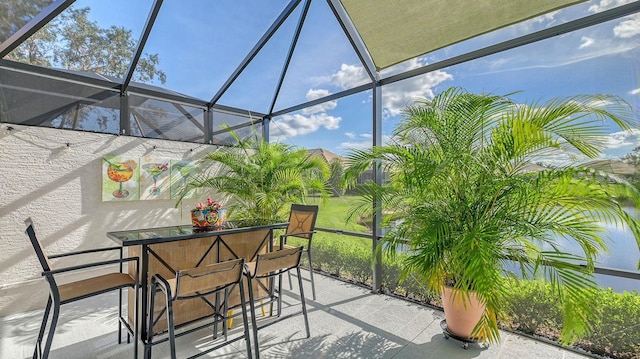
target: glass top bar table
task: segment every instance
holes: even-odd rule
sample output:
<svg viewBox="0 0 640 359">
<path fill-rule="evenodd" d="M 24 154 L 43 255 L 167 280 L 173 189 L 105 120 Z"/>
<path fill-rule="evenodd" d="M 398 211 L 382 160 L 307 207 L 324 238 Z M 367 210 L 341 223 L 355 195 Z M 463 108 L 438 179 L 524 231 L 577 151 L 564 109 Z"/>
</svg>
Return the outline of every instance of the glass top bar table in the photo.
<svg viewBox="0 0 640 359">
<path fill-rule="evenodd" d="M 265 253 L 273 250 L 273 230 L 287 228 L 288 223 L 252 219 L 230 220 L 220 227 L 199 228 L 189 225 L 139 229 L 107 232 L 107 237 L 124 247 L 128 247 L 128 256 L 140 256 L 140 275 L 141 289 L 140 318 L 133 318 L 134 300 L 133 291 L 128 291 L 129 321 L 140 320 L 140 335 L 145 345 L 145 358 L 148 358 L 147 327 L 146 323 L 150 310 L 154 310 L 154 318 L 160 318 L 153 326 L 154 335 L 166 330 L 165 314 L 163 315 L 163 301 L 159 300 L 156 308 L 149 308 L 149 286 L 152 276 L 158 273 L 167 278 L 173 278 L 177 270 L 197 267 L 237 258 L 244 258 L 247 262 L 255 260 L 258 254 Z M 180 301 L 174 308 L 176 327 L 186 325 L 212 315 L 214 308 L 210 303 L 218 299 L 210 298 L 210 302 L 199 298 L 191 300 Z M 266 283 L 262 286 L 256 286 L 256 298 L 262 297 L 268 290 L 272 290 L 272 283 Z M 237 290 L 230 297 L 230 307 L 239 303 Z M 129 272 L 135 271 L 134 265 L 130 265 Z"/>
</svg>

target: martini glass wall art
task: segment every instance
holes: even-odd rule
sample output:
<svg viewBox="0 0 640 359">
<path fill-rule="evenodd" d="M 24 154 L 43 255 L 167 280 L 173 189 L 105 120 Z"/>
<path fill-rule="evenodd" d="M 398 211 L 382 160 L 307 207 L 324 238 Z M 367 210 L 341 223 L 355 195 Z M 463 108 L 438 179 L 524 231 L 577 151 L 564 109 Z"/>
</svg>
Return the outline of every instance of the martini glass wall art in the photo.
<svg viewBox="0 0 640 359">
<path fill-rule="evenodd" d="M 164 172 L 170 168 L 166 164 L 158 163 L 149 163 L 143 165 L 143 169 L 152 176 L 154 183 L 153 187 L 149 191 L 150 194 L 155 195 L 159 195 L 161 190 L 158 188 L 157 183 L 158 177 Z"/>
<path fill-rule="evenodd" d="M 183 195 L 183 191 L 186 189 L 189 179 L 194 172 L 196 166 L 192 163 L 187 161 L 171 161 L 171 199 L 178 199 Z M 190 192 L 185 194 L 183 198 L 193 198 L 195 191 L 191 190 Z"/>
<path fill-rule="evenodd" d="M 140 173 L 140 199 L 145 200 L 170 199 L 170 192 L 169 183 L 170 185 L 169 170 L 170 160 L 148 156 L 144 157 L 140 158 L 140 162 L 142 170 Z"/>
</svg>

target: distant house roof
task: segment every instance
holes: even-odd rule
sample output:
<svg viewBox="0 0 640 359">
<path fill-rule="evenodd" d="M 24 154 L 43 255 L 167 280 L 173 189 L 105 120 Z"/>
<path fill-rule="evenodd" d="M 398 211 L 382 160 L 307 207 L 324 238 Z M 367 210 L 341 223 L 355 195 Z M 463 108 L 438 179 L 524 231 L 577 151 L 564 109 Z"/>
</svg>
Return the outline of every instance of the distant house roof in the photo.
<svg viewBox="0 0 640 359">
<path fill-rule="evenodd" d="M 607 159 L 602 160 L 597 160 L 589 162 L 585 165 L 594 168 L 598 170 L 609 172 L 620 175 L 634 175 L 638 173 L 638 169 L 634 165 L 617 160 Z"/>
<path fill-rule="evenodd" d="M 344 165 L 345 161 L 344 157 L 343 157 L 325 149 L 321 148 L 316 148 L 318 149 L 311 149 L 307 150 L 310 156 L 318 156 L 324 159 L 327 163 L 331 163 L 333 160 L 337 159 L 343 163 Z"/>
</svg>

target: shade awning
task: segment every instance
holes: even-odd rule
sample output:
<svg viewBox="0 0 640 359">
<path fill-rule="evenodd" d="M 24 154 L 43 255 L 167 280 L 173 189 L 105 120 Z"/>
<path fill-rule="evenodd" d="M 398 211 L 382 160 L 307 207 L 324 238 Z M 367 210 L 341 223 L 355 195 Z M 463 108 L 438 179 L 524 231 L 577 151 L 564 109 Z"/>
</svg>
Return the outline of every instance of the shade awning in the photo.
<svg viewBox="0 0 640 359">
<path fill-rule="evenodd" d="M 401 62 L 488 32 L 574 4 L 585 0 L 566 0 L 484 0 L 480 1 L 458 0 L 416 0 L 384 1 L 340 0 L 367 48 L 377 69 L 383 69 Z"/>
</svg>

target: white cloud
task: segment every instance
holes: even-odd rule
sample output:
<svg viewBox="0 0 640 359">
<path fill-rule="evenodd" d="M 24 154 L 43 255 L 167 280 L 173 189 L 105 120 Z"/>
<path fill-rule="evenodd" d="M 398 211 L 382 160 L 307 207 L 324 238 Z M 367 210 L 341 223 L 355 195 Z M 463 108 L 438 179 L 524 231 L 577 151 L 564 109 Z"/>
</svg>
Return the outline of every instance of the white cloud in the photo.
<svg viewBox="0 0 640 359">
<path fill-rule="evenodd" d="M 345 134 L 348 138 L 352 139 L 356 138 L 356 134 L 355 133 L 350 131 L 351 132 L 346 132 Z"/>
<path fill-rule="evenodd" d="M 628 17 L 618 25 L 614 27 L 613 31 L 615 36 L 619 38 L 629 38 L 640 34 L 640 14 L 635 14 Z"/>
<path fill-rule="evenodd" d="M 597 4 L 591 5 L 588 10 L 590 12 L 595 12 L 593 13 L 599 12 L 615 7 L 629 3 L 633 2 L 635 0 L 602 0 Z"/>
<path fill-rule="evenodd" d="M 383 90 L 383 104 L 385 116 L 395 116 L 399 114 L 401 109 L 412 103 L 418 98 L 431 98 L 434 96 L 433 89 L 442 82 L 453 79 L 452 75 L 442 70 L 438 70 L 426 74 L 385 86 Z M 362 66 L 342 64 L 341 69 L 335 73 L 325 78 L 333 85 L 342 89 L 348 89 L 369 81 L 367 74 Z M 416 58 L 397 65 L 393 67 L 393 72 L 405 72 L 426 65 L 425 60 Z M 320 94 L 320 91 L 324 91 L 328 94 L 327 90 L 313 90 L 315 94 Z M 309 92 L 306 97 L 309 98 Z"/>
<path fill-rule="evenodd" d="M 581 38 L 582 42 L 579 47 L 579 49 L 581 49 L 589 47 L 594 44 L 595 40 L 593 38 L 589 38 L 589 37 L 584 36 Z"/>
<path fill-rule="evenodd" d="M 363 66 L 342 64 L 340 70 L 334 74 L 330 75 L 329 80 L 332 84 L 342 89 L 347 89 L 352 88 L 365 83 L 370 82 L 370 80 Z"/>
<path fill-rule="evenodd" d="M 539 29 L 541 24 L 544 28 L 552 26 L 556 23 L 556 16 L 563 10 L 557 10 L 520 22 L 515 24 L 504 30 L 505 31 L 513 31 L 514 34 L 527 34 Z M 498 31 L 494 33 L 500 33 L 500 29 Z M 491 33 L 488 35 L 491 36 Z"/>
<path fill-rule="evenodd" d="M 487 62 L 491 68 L 498 68 L 503 66 L 507 64 L 511 61 L 511 59 L 502 57 L 497 59 L 492 59 L 488 61 Z"/>
<path fill-rule="evenodd" d="M 322 127 L 329 130 L 334 130 L 339 128 L 339 124 L 342 119 L 338 117 L 331 116 L 325 113 L 319 113 L 308 116 L 304 116 L 299 114 L 292 115 L 288 114 L 280 117 L 273 121 L 270 130 L 270 140 L 279 141 L 284 139 L 316 132 Z"/>
<path fill-rule="evenodd" d="M 640 130 L 635 129 L 631 129 L 631 130 L 615 132 L 608 135 L 603 139 L 607 150 L 617 149 L 623 147 L 633 147 L 637 146 L 640 142 Z"/>
<path fill-rule="evenodd" d="M 480 75 L 484 75 L 505 72 L 511 72 L 539 68 L 553 68 L 566 66 L 604 56 L 611 56 L 619 54 L 623 54 L 636 49 L 640 46 L 637 41 L 607 41 L 599 38 L 597 46 L 591 46 L 582 51 L 571 54 L 559 54 L 555 51 L 549 51 L 536 56 L 536 63 L 532 63 L 526 59 L 517 55 L 512 57 L 507 60 L 503 60 L 503 64 L 507 64 L 513 67 L 496 68 L 492 66 L 491 71 L 479 72 L 475 74 Z M 495 65 L 494 63 L 490 63 L 490 65 Z"/>
<path fill-rule="evenodd" d="M 412 103 L 419 98 L 433 98 L 434 94 L 433 89 L 444 81 L 453 79 L 452 75 L 442 70 L 437 70 L 429 73 L 384 86 L 382 93 L 383 99 L 383 109 L 385 117 L 400 115 L 401 110 Z M 400 73 L 415 69 L 427 65 L 427 60 L 423 58 L 415 58 L 404 62 L 382 72 L 383 76 L 395 73 Z"/>
<path fill-rule="evenodd" d="M 434 94 L 433 89 L 444 81 L 453 79 L 452 75 L 444 71 L 437 71 L 392 84 L 386 86 L 382 92 L 385 115 L 395 116 L 399 114 L 403 108 L 413 103 L 416 99 L 423 98 L 433 98 Z"/>
<path fill-rule="evenodd" d="M 313 100 L 327 96 L 331 94 L 328 90 L 324 89 L 309 89 L 306 95 L 306 99 L 309 101 Z"/>
<path fill-rule="evenodd" d="M 555 22 L 555 18 L 558 13 L 562 10 L 556 10 L 536 17 L 531 19 L 532 23 L 537 23 L 546 24 L 547 27 L 553 25 Z"/>
<path fill-rule="evenodd" d="M 640 94 L 640 88 L 637 88 L 632 90 L 628 93 L 631 95 L 636 95 Z"/>
<path fill-rule="evenodd" d="M 333 101 L 329 101 L 310 107 L 303 109 L 302 113 L 307 115 L 325 112 L 329 110 L 335 109 L 337 106 L 337 101 L 335 100 Z M 306 100 L 311 101 L 320 98 L 325 97 L 331 94 L 328 90 L 324 89 L 310 89 L 306 95 Z"/>
</svg>

